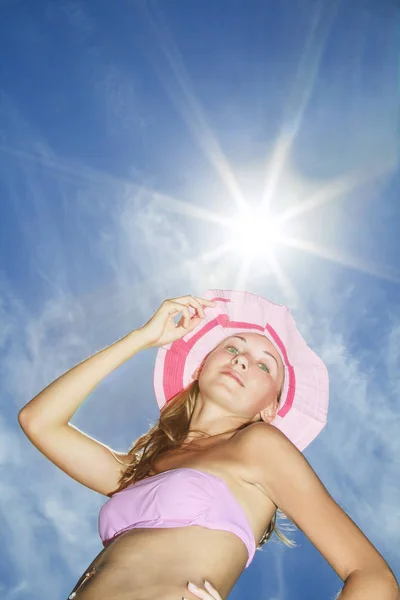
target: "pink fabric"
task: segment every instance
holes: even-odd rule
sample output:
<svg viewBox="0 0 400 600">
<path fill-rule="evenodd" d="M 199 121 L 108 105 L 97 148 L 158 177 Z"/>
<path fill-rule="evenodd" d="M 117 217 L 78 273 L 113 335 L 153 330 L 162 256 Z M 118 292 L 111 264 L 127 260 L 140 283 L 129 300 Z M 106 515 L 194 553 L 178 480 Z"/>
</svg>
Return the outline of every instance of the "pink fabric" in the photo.
<svg viewBox="0 0 400 600">
<path fill-rule="evenodd" d="M 140 481 L 113 495 L 101 508 L 98 521 L 99 533 L 105 547 L 118 535 L 128 530 L 136 528 L 169 528 L 196 525 L 211 529 L 228 531 L 239 537 L 246 546 L 248 553 L 247 568 L 254 557 L 256 545 L 250 524 L 240 505 L 225 482 L 212 474 L 189 468 L 176 468 Z"/>
</svg>

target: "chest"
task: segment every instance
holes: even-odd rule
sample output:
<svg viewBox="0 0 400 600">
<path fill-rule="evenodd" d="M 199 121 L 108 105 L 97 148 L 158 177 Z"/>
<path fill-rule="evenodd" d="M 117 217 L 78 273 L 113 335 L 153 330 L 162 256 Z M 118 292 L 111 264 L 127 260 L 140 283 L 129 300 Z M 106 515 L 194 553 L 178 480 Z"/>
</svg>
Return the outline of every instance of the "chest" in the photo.
<svg viewBox="0 0 400 600">
<path fill-rule="evenodd" d="M 153 466 L 153 475 L 166 471 L 183 467 L 200 470 L 215 476 L 224 482 L 241 507 L 248 520 L 254 534 L 255 539 L 259 540 L 269 524 L 275 512 L 276 508 L 272 501 L 265 494 L 254 478 L 252 465 L 247 463 L 241 451 L 241 431 L 230 437 L 216 441 L 204 441 L 190 444 L 184 449 L 174 450 L 158 457 Z"/>
</svg>

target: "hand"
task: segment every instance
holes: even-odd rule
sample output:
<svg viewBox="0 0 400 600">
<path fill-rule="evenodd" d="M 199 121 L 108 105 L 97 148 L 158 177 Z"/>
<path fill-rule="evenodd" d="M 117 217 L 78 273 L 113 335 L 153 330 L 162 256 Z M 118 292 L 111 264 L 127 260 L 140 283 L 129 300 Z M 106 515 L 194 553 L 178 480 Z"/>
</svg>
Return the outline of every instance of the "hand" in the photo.
<svg viewBox="0 0 400 600">
<path fill-rule="evenodd" d="M 188 295 L 186 296 L 165 300 L 149 321 L 145 325 L 140 328 L 147 340 L 148 347 L 153 347 L 162 346 L 177 340 L 195 329 L 199 324 L 202 318 L 205 318 L 204 307 L 211 307 L 216 306 L 216 303 L 207 299 Z M 182 317 L 177 325 L 175 325 L 174 319 L 178 313 L 182 313 Z M 195 313 L 192 317 L 188 307 L 195 309 Z"/>
<path fill-rule="evenodd" d="M 188 589 L 195 595 L 203 600 L 222 600 L 221 596 L 213 586 L 208 582 L 204 579 L 204 585 L 208 592 L 200 588 L 196 587 L 192 587 L 193 585 L 190 581 L 188 584 Z M 187 600 L 185 597 L 183 600 Z"/>
</svg>

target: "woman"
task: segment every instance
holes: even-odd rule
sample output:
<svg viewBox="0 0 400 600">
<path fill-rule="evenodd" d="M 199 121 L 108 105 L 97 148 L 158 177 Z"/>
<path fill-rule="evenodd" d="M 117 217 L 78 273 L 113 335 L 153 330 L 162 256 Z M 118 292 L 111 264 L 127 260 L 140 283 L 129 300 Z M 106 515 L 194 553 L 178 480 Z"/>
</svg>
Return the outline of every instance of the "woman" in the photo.
<svg viewBox="0 0 400 600">
<path fill-rule="evenodd" d="M 185 296 L 165 301 L 146 324 L 62 375 L 33 399 L 19 412 L 19 421 L 28 438 L 46 457 L 80 483 L 110 498 L 99 512 L 99 530 L 104 547 L 77 583 L 69 598 L 79 600 L 178 600 L 182 598 L 225 599 L 238 578 L 274 529 L 277 508 L 293 521 L 315 545 L 345 583 L 340 599 L 398 600 L 398 584 L 387 563 L 348 516 L 335 503 L 301 453 L 326 424 L 328 400 L 328 378 L 324 364 L 305 343 L 287 309 L 250 293 L 210 289 L 203 297 Z M 68 423 L 85 398 L 104 378 L 140 350 L 159 346 L 154 377 L 155 394 L 161 411 L 159 423 L 135 442 L 127 454 L 116 452 L 73 427 Z M 183 314 L 177 326 L 174 317 Z"/>
</svg>

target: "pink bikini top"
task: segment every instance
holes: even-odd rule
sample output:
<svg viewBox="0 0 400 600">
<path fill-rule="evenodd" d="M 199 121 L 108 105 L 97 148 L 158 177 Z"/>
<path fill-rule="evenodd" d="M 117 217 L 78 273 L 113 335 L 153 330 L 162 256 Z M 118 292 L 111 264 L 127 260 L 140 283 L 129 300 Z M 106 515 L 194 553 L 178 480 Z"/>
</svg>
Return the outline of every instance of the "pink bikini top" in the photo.
<svg viewBox="0 0 400 600">
<path fill-rule="evenodd" d="M 98 521 L 99 533 L 105 548 L 117 535 L 134 528 L 164 528 L 197 525 L 211 529 L 231 532 L 239 537 L 247 547 L 248 555 L 247 568 L 254 557 L 256 546 L 253 533 L 248 520 L 241 507 L 224 481 L 209 473 L 190 468 L 176 468 L 141 480 L 114 494 L 101 508 Z"/>
</svg>

